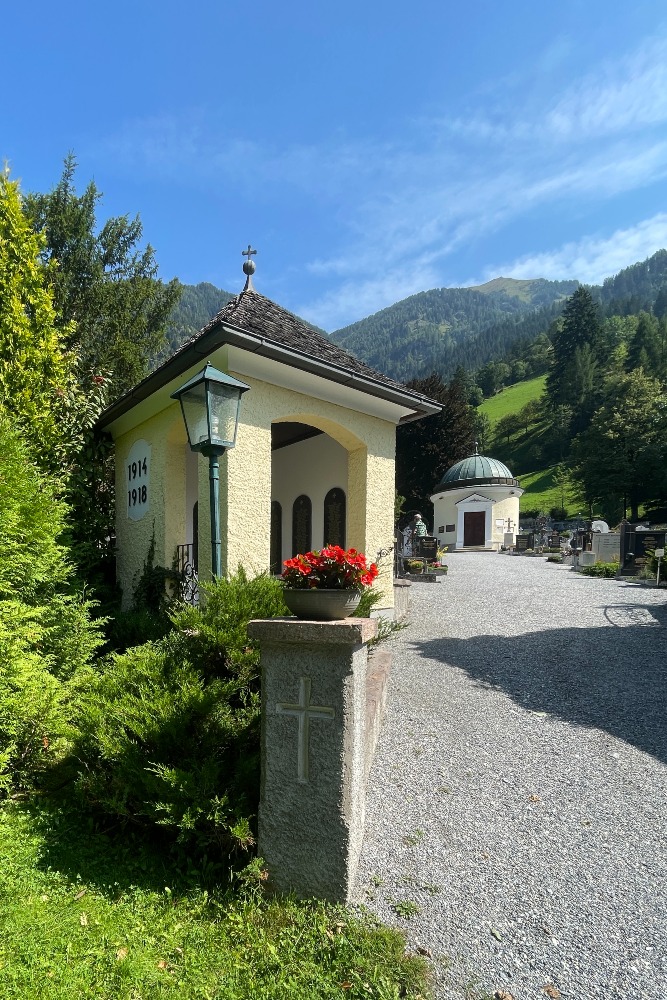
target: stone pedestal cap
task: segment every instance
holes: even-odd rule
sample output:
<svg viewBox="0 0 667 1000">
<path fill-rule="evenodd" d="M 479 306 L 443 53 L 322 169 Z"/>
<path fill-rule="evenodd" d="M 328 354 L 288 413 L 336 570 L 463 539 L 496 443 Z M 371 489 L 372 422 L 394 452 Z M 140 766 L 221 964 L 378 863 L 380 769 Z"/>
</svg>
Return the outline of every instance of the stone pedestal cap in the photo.
<svg viewBox="0 0 667 1000">
<path fill-rule="evenodd" d="M 250 637 L 266 643 L 349 645 L 364 645 L 377 636 L 378 624 L 376 620 L 363 618 L 349 618 L 338 621 L 317 622 L 298 619 L 290 617 L 254 620 L 248 622 L 247 631 Z"/>
</svg>

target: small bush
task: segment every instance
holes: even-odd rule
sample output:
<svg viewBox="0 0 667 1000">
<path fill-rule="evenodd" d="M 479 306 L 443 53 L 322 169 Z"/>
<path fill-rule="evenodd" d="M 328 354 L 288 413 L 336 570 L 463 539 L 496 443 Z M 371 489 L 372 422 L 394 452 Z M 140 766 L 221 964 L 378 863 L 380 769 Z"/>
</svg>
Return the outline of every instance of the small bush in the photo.
<svg viewBox="0 0 667 1000">
<path fill-rule="evenodd" d="M 608 563 L 597 563 L 591 566 L 586 566 L 581 568 L 582 574 L 594 577 L 610 578 L 614 578 L 618 573 L 620 566 L 620 562 L 612 562 Z"/>
<path fill-rule="evenodd" d="M 406 567 L 408 572 L 414 574 L 418 574 L 422 573 L 424 569 L 424 565 L 422 560 L 408 559 L 406 562 Z"/>
<path fill-rule="evenodd" d="M 0 409 L 0 550 L 3 554 L 0 563 L 0 794 L 33 788 L 50 765 L 67 750 L 72 698 L 77 675 L 84 672 L 101 643 L 98 627 L 91 622 L 92 603 L 70 591 L 72 569 L 60 539 L 65 523 L 66 507 L 59 499 L 55 482 L 36 469 L 25 446 Z"/>
<path fill-rule="evenodd" d="M 562 555 L 548 555 L 547 558 L 547 562 L 554 563 L 562 563 L 563 559 Z"/>
<path fill-rule="evenodd" d="M 171 615 L 173 630 L 162 639 L 111 657 L 102 673 L 92 679 L 82 695 L 75 754 L 81 765 L 76 787 L 86 804 L 132 824 L 166 831 L 191 854 L 220 862 L 224 856 L 251 847 L 259 793 L 259 649 L 247 636 L 247 622 L 252 619 L 286 615 L 280 584 L 266 575 L 249 580 L 240 568 L 236 575 L 203 588 L 207 603 L 202 607 L 177 606 Z"/>
</svg>

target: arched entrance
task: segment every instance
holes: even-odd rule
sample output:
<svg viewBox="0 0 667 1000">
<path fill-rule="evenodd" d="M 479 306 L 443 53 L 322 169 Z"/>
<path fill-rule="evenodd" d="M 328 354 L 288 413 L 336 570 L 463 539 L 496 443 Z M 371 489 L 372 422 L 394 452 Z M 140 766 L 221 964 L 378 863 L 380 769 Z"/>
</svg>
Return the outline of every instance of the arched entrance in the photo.
<svg viewBox="0 0 667 1000">
<path fill-rule="evenodd" d="M 325 429 L 304 420 L 281 420 L 272 424 L 271 533 L 272 572 L 276 572 L 275 566 L 277 550 L 282 550 L 281 561 L 309 548 L 318 549 L 327 544 L 346 545 L 350 534 L 349 525 L 350 462 L 348 448 Z"/>
</svg>

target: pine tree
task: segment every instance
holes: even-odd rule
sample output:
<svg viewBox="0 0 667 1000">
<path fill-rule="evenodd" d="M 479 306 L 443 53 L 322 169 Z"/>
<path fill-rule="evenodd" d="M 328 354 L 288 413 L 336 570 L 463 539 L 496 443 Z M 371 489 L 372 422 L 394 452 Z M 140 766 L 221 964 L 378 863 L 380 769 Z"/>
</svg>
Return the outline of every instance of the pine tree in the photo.
<svg viewBox="0 0 667 1000">
<path fill-rule="evenodd" d="M 71 154 L 66 158 L 62 177 L 49 194 L 31 194 L 26 199 L 26 208 L 36 230 L 43 234 L 42 261 L 53 266 L 48 271 L 61 327 L 69 345 L 76 347 L 86 368 L 110 371 L 115 396 L 132 387 L 146 375 L 165 342 L 165 324 L 180 295 L 180 284 L 175 280 L 166 285 L 159 281 L 153 248 L 149 245 L 141 250 L 142 226 L 139 218 L 117 217 L 108 219 L 98 232 L 96 213 L 102 196 L 92 181 L 81 196 L 77 195 L 75 185 L 76 158 Z"/>
<path fill-rule="evenodd" d="M 576 290 L 568 300 L 563 313 L 562 323 L 554 332 L 552 340 L 552 360 L 547 379 L 547 391 L 550 403 L 554 409 L 559 405 L 567 405 L 576 406 L 580 401 L 580 387 L 572 383 L 575 369 L 575 351 L 589 344 L 594 359 L 600 346 L 602 330 L 597 306 L 588 290 L 582 286 Z"/>
<path fill-rule="evenodd" d="M 404 510 L 420 509 L 426 521 L 431 508 L 430 498 L 436 485 L 455 462 L 471 454 L 474 449 L 474 410 L 467 404 L 464 386 L 460 380 L 454 379 L 446 386 L 438 375 L 434 372 L 429 378 L 408 382 L 408 387 L 442 404 L 442 411 L 434 416 L 402 426 L 397 428 L 396 465 L 397 490 L 405 499 Z"/>
<path fill-rule="evenodd" d="M 640 312 L 635 332 L 628 345 L 625 367 L 626 372 L 631 372 L 641 366 L 648 375 L 661 374 L 661 337 L 659 320 L 645 312 Z"/>
</svg>

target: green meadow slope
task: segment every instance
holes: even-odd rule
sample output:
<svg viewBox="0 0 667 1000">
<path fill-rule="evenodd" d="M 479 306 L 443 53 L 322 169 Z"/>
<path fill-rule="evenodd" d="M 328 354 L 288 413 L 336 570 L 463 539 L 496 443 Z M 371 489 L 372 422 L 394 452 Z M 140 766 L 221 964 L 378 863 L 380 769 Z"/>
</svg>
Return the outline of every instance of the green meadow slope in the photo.
<svg viewBox="0 0 667 1000">
<path fill-rule="evenodd" d="M 478 410 L 487 415 L 491 423 L 491 434 L 489 443 L 484 446 L 486 453 L 505 462 L 520 482 L 525 491 L 520 500 L 520 511 L 538 509 L 546 513 L 553 507 L 565 507 L 574 513 L 569 490 L 557 482 L 557 467 L 553 465 L 539 467 L 539 456 L 547 442 L 548 429 L 543 422 L 534 424 L 526 430 L 522 429 L 511 435 L 509 441 L 495 433 L 496 426 L 502 418 L 519 412 L 527 403 L 540 397 L 544 390 L 546 379 L 545 375 L 518 383 L 504 389 L 481 404 Z"/>
</svg>

